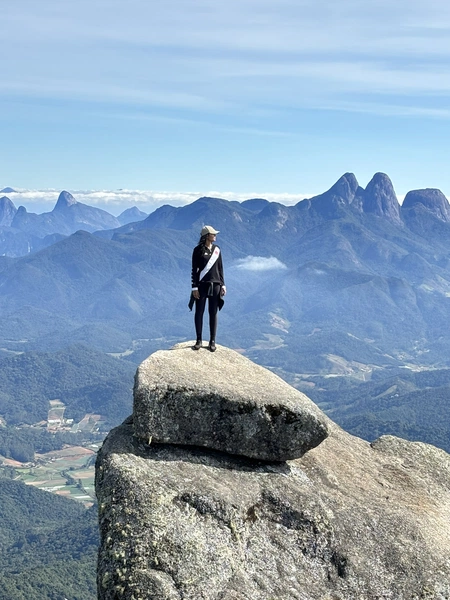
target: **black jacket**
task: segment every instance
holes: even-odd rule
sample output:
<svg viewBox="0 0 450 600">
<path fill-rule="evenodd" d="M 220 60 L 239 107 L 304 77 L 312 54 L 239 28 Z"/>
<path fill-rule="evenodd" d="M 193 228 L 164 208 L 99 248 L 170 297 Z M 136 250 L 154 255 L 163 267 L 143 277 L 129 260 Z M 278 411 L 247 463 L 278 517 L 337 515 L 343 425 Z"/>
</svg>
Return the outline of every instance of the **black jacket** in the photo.
<svg viewBox="0 0 450 600">
<path fill-rule="evenodd" d="M 198 288 L 200 282 L 198 277 L 208 262 L 216 246 L 214 243 L 209 251 L 205 246 L 198 245 L 194 248 L 192 256 L 192 274 L 191 278 L 192 282 L 192 288 Z M 203 278 L 201 282 L 204 283 L 218 283 L 225 286 L 224 279 L 222 257 L 221 251 L 215 263 L 208 273 Z M 188 306 L 191 311 L 195 302 L 195 301 L 192 291 Z M 224 301 L 222 296 L 220 296 L 218 306 L 219 310 L 223 308 Z"/>
<path fill-rule="evenodd" d="M 199 245 L 194 248 L 192 256 L 192 273 L 191 277 L 192 285 L 192 289 L 197 288 L 200 282 L 199 279 L 200 274 L 208 262 L 217 245 L 213 244 L 210 251 L 206 246 Z M 220 253 L 218 258 L 210 270 L 202 279 L 202 283 L 207 283 L 211 282 L 218 283 L 225 286 L 222 259 L 222 254 Z"/>
</svg>

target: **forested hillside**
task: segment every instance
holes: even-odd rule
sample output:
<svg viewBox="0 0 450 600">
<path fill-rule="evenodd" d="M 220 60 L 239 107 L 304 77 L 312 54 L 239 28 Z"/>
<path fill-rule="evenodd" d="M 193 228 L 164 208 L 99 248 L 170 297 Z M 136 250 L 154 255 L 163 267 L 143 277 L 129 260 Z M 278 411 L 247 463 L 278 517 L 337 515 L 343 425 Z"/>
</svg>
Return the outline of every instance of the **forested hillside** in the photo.
<svg viewBox="0 0 450 600">
<path fill-rule="evenodd" d="M 131 412 L 133 378 L 135 367 L 129 362 L 120 360 L 81 345 L 69 347 L 56 353 L 28 352 L 0 360 L 0 413 L 9 425 L 34 424 L 46 418 L 49 408 L 49 400 L 58 399 L 66 405 L 66 417 L 79 420 L 87 413 L 102 413 L 110 427 L 119 423 Z"/>
<path fill-rule="evenodd" d="M 94 600 L 96 596 L 95 569 L 98 540 L 96 508 L 87 510 L 80 504 L 9 479 L 0 478 L 0 515 L 2 526 L 0 530 L 0 586 L 2 600 L 42 600 L 46 598 L 53 600 Z"/>
<path fill-rule="evenodd" d="M 309 387 L 307 392 L 329 416 L 347 431 L 365 439 L 372 441 L 385 433 L 414 441 L 420 441 L 432 444 L 450 452 L 450 369 L 440 369 L 414 372 L 403 369 L 395 369 L 389 377 L 389 372 L 379 372 L 371 381 L 359 384 L 352 378 L 314 379 L 313 387 Z"/>
</svg>

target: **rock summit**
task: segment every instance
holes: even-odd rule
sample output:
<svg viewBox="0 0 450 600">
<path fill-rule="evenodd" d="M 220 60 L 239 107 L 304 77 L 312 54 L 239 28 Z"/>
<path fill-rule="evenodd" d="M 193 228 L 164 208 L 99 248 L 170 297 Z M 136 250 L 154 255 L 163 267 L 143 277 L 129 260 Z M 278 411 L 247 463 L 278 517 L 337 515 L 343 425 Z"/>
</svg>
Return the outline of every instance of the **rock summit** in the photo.
<svg viewBox="0 0 450 600">
<path fill-rule="evenodd" d="M 222 346 L 217 346 L 217 353 L 211 354 L 205 348 L 197 352 L 192 350 L 194 341 L 177 345 L 170 350 L 156 352 L 140 365 L 136 374 L 134 394 L 134 420 L 135 434 L 145 441 L 183 445 L 194 445 L 261 460 L 282 461 L 301 457 L 304 453 L 321 443 L 327 436 L 327 418 L 309 398 L 289 385 L 273 373 L 255 364 L 237 352 Z"/>
</svg>

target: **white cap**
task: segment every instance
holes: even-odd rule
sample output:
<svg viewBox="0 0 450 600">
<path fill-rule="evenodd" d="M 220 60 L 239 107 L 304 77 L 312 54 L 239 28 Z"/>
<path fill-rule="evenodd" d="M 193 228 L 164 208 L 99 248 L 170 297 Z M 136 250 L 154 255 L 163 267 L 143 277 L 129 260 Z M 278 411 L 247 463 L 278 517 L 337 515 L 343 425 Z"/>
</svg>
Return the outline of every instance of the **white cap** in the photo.
<svg viewBox="0 0 450 600">
<path fill-rule="evenodd" d="M 215 235 L 219 233 L 220 232 L 216 230 L 211 226 L 207 225 L 203 227 L 201 231 L 201 236 L 204 236 L 208 234 L 212 234 Z"/>
</svg>

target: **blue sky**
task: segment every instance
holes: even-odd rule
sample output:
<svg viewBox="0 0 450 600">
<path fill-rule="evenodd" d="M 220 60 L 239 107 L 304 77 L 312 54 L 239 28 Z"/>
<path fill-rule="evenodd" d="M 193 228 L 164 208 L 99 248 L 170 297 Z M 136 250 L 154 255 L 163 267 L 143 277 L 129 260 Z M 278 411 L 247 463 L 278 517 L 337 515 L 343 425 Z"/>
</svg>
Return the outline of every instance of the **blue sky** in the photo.
<svg viewBox="0 0 450 600">
<path fill-rule="evenodd" d="M 201 0 L 2 0 L 2 51 L 0 55 L 0 189 L 8 185 L 26 191 L 18 198 L 31 210 L 51 209 L 58 190 L 67 189 L 81 200 L 117 211 L 135 202 L 145 211 L 162 203 L 180 204 L 211 194 L 240 199 L 259 196 L 291 203 L 305 196 L 324 192 L 344 173 L 351 170 L 364 188 L 376 171 L 389 174 L 400 197 L 412 188 L 437 187 L 450 196 L 449 142 L 450 122 L 450 3 L 440 0 L 357 0 L 229 0 L 225 3 Z"/>
</svg>

